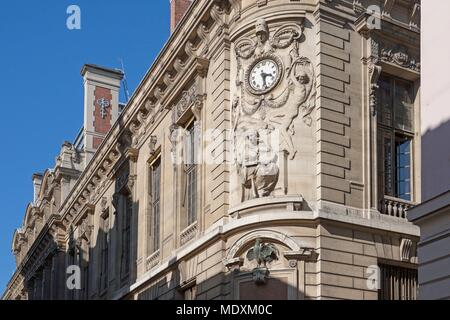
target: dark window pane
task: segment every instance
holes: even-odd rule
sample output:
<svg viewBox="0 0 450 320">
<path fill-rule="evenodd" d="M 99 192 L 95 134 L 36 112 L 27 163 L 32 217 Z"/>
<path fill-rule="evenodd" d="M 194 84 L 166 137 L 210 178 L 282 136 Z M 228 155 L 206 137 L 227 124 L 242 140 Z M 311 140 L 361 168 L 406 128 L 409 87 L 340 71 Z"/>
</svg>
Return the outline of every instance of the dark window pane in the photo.
<svg viewBox="0 0 450 320">
<path fill-rule="evenodd" d="M 152 166 L 152 211 L 153 219 L 152 223 L 153 245 L 153 251 L 156 251 L 160 249 L 160 208 L 161 186 L 161 162 L 159 158 Z"/>
<path fill-rule="evenodd" d="M 388 77 L 381 77 L 379 85 L 379 104 L 378 121 L 383 124 L 387 126 L 392 126 L 392 115 L 393 111 L 392 96 L 392 80 Z"/>
<path fill-rule="evenodd" d="M 395 128 L 402 130 L 409 131 L 413 131 L 413 109 L 412 86 L 410 83 L 398 80 L 395 80 L 395 98 L 394 102 L 395 118 Z"/>
</svg>

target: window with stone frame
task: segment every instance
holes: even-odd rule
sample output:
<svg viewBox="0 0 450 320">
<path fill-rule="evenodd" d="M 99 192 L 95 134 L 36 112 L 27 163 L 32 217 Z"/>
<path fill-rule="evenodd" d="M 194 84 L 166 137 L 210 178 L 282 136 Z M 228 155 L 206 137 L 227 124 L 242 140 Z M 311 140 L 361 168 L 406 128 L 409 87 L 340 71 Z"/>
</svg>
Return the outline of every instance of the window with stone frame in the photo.
<svg viewBox="0 0 450 320">
<path fill-rule="evenodd" d="M 99 289 L 101 295 L 107 290 L 109 278 L 108 280 L 109 251 L 109 232 L 110 228 L 109 223 L 109 212 L 108 210 L 101 216 L 101 241 L 100 264 L 100 273 L 99 282 L 100 282 Z"/>
<path fill-rule="evenodd" d="M 412 169 L 413 167 L 412 154 L 414 131 L 414 83 L 392 76 L 386 74 L 382 74 L 379 80 L 378 103 L 378 135 L 377 139 L 378 151 L 378 182 L 379 194 L 382 202 L 384 196 L 388 196 L 408 201 L 412 201 Z"/>
<path fill-rule="evenodd" d="M 188 301 L 197 300 L 197 286 L 195 282 L 193 282 L 193 283 L 185 287 L 179 288 L 177 291 L 176 300 L 186 300 Z"/>
<path fill-rule="evenodd" d="M 185 194 L 183 203 L 186 213 L 186 227 L 192 225 L 197 221 L 198 211 L 198 194 L 197 190 L 198 178 L 198 161 L 197 157 L 198 145 L 198 133 L 194 122 L 186 127 L 185 148 L 185 162 L 184 166 L 185 186 Z"/>
<path fill-rule="evenodd" d="M 70 240 L 70 241 L 68 253 L 68 262 L 67 260 L 68 266 L 72 266 L 76 265 L 76 250 L 77 252 L 76 246 L 73 239 Z M 67 288 L 66 295 L 67 299 L 70 300 L 74 300 L 75 296 L 75 290 L 71 290 Z"/>
<path fill-rule="evenodd" d="M 380 264 L 380 289 L 378 292 L 379 300 L 417 300 L 418 296 L 418 273 L 417 269 L 408 268 L 392 265 L 384 264 Z"/>
<path fill-rule="evenodd" d="M 79 291 L 78 298 L 81 299 L 89 299 L 89 246 L 86 240 L 80 237 L 76 246 L 76 253 L 78 265 L 81 270 L 81 290 Z"/>
<path fill-rule="evenodd" d="M 122 281 L 128 280 L 130 272 L 131 254 L 131 226 L 132 220 L 133 200 L 131 194 L 121 194 L 121 201 L 121 235 L 122 239 L 121 248 L 121 266 L 120 273 Z"/>
<path fill-rule="evenodd" d="M 150 171 L 149 175 L 150 183 L 150 207 L 151 213 L 149 216 L 148 226 L 149 234 L 149 255 L 159 250 L 160 248 L 160 232 L 161 210 L 161 159 L 159 156 L 150 166 Z"/>
</svg>

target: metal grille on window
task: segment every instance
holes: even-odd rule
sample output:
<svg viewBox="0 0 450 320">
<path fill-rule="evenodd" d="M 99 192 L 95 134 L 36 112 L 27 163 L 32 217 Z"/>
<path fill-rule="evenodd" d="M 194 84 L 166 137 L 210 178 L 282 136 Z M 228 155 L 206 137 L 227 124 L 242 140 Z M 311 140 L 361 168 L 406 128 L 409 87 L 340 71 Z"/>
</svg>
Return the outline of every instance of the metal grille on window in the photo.
<svg viewBox="0 0 450 320">
<path fill-rule="evenodd" d="M 380 265 L 381 277 L 380 281 L 379 300 L 416 300 L 418 287 L 417 285 L 418 279 L 418 270 L 389 265 Z"/>
</svg>

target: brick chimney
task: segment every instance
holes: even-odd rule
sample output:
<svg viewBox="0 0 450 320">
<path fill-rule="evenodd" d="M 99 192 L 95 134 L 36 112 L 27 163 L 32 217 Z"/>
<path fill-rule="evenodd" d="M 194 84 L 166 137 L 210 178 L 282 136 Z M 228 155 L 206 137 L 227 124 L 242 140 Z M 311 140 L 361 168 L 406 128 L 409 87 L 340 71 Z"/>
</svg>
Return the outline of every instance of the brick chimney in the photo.
<svg viewBox="0 0 450 320">
<path fill-rule="evenodd" d="M 118 118 L 119 114 L 119 94 L 121 82 L 124 75 L 121 70 L 105 68 L 100 66 L 87 64 L 82 69 L 81 74 L 84 79 L 84 129 L 83 133 L 85 160 L 85 166 L 87 165 L 98 148 L 106 135 Z"/>
<path fill-rule="evenodd" d="M 171 33 L 174 31 L 177 26 L 190 6 L 193 0 L 170 0 L 171 12 Z"/>
</svg>

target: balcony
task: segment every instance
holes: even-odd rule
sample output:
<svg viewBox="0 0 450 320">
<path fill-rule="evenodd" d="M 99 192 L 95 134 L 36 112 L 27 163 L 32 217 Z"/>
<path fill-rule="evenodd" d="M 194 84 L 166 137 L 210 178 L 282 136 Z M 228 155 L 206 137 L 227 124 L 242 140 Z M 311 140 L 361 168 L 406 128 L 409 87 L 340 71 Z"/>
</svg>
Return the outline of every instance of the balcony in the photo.
<svg viewBox="0 0 450 320">
<path fill-rule="evenodd" d="M 187 228 L 181 232 L 180 239 L 181 246 L 182 245 L 184 245 L 195 238 L 197 236 L 198 230 L 198 224 L 196 221 L 195 223 L 191 225 Z"/>
<path fill-rule="evenodd" d="M 405 200 L 388 196 L 384 196 L 384 197 L 380 204 L 380 212 L 383 214 L 394 217 L 405 219 L 407 218 L 407 211 L 415 206 L 416 204 L 412 202 Z"/>
</svg>

